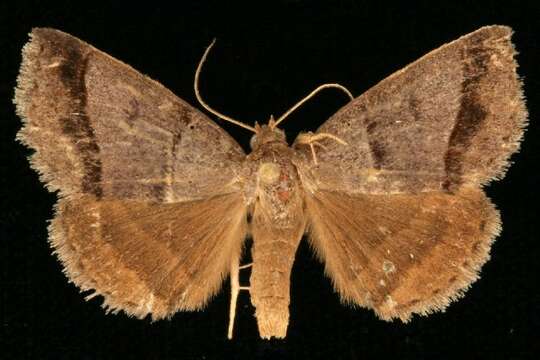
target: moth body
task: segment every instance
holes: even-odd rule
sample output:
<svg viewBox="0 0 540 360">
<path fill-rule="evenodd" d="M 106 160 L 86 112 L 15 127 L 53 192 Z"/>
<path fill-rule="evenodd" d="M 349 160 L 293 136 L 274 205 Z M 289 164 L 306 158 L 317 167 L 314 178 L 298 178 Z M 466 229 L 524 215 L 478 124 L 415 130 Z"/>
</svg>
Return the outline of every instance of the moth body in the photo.
<svg viewBox="0 0 540 360">
<path fill-rule="evenodd" d="M 247 166 L 252 169 L 254 185 L 251 231 L 253 237 L 252 256 L 253 262 L 250 283 L 250 293 L 251 301 L 255 308 L 260 335 L 264 338 L 276 337 L 281 338 L 286 336 L 289 314 L 290 274 L 297 248 L 304 232 L 305 224 L 303 193 L 296 168 L 293 163 L 295 153 L 287 144 L 282 130 L 263 125 L 253 139 L 253 151 L 247 158 Z"/>
</svg>

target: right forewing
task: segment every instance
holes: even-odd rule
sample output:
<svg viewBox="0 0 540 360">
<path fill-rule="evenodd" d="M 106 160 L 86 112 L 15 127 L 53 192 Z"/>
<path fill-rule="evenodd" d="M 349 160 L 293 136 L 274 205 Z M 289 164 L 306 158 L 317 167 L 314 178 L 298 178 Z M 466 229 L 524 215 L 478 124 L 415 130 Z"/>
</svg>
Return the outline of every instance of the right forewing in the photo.
<svg viewBox="0 0 540 360">
<path fill-rule="evenodd" d="M 340 189 L 350 193 L 412 193 L 453 189 L 464 184 L 477 186 L 503 174 L 511 154 L 517 150 L 526 122 L 526 112 L 520 82 L 516 72 L 515 50 L 511 42 L 511 29 L 503 26 L 487 26 L 460 38 L 433 51 L 382 81 L 348 104 L 322 125 L 316 133 L 330 134 L 344 141 L 347 145 L 328 137 L 321 140 L 317 148 L 318 166 L 314 166 L 309 146 L 297 144 L 308 160 L 303 166 L 311 168 L 315 188 L 330 190 Z"/>
</svg>

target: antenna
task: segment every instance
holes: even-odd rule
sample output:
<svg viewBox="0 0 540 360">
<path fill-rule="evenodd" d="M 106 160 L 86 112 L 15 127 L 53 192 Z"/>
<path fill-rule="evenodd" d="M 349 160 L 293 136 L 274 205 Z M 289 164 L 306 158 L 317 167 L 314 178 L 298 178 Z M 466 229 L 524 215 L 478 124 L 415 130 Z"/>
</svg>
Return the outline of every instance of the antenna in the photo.
<svg viewBox="0 0 540 360">
<path fill-rule="evenodd" d="M 324 84 L 318 87 L 292 107 L 279 118 L 276 121 L 273 126 L 275 128 L 281 122 L 289 115 L 304 103 L 315 95 L 319 92 L 327 88 L 336 88 L 341 90 L 349 96 L 351 100 L 354 100 L 354 96 L 352 95 L 350 91 L 343 86 L 339 84 L 332 83 L 330 84 Z"/>
<path fill-rule="evenodd" d="M 231 118 L 213 109 L 207 104 L 205 102 L 200 95 L 198 85 L 200 72 L 209 52 L 215 43 L 217 39 L 213 39 L 212 43 L 208 46 L 203 55 L 199 63 L 195 74 L 194 83 L 194 89 L 196 97 L 199 102 L 206 110 L 224 120 L 232 123 L 238 126 L 242 127 L 255 133 L 257 132 L 255 128 L 245 124 L 244 123 Z"/>
</svg>

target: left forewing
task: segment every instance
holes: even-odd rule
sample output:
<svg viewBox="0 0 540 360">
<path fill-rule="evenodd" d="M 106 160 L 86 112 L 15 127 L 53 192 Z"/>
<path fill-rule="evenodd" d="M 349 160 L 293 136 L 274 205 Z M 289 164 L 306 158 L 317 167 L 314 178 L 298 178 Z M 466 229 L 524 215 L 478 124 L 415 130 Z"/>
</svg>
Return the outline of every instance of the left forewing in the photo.
<svg viewBox="0 0 540 360">
<path fill-rule="evenodd" d="M 215 123 L 160 84 L 85 42 L 70 35 L 54 29 L 38 28 L 32 31 L 30 40 L 23 49 L 23 59 L 14 100 L 24 125 L 16 138 L 36 151 L 31 158 L 32 167 L 38 171 L 50 190 L 59 190 L 62 197 L 77 194 L 91 194 L 98 198 L 102 197 L 168 203 L 205 198 L 209 196 L 240 191 L 235 180 L 245 155 L 237 142 Z"/>
</svg>

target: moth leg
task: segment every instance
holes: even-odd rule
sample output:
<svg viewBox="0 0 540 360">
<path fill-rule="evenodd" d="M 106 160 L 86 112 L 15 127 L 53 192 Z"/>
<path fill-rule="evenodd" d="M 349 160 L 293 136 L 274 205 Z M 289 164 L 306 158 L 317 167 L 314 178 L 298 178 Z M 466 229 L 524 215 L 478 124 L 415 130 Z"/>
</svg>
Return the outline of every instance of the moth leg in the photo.
<svg viewBox="0 0 540 360">
<path fill-rule="evenodd" d="M 244 269 L 252 267 L 253 263 L 249 263 L 241 266 L 239 266 L 240 271 L 242 269 Z M 248 286 L 239 286 L 239 290 L 245 290 L 249 291 L 250 289 L 250 287 Z"/>
<path fill-rule="evenodd" d="M 332 134 L 328 133 L 324 133 L 314 134 L 311 131 L 306 133 L 302 133 L 298 135 L 297 140 L 298 144 L 305 144 L 310 146 L 313 158 L 315 164 L 318 165 L 315 149 L 315 145 L 325 148 L 318 140 L 326 138 L 332 139 L 342 145 L 348 145 L 348 143 L 336 136 Z"/>
<path fill-rule="evenodd" d="M 231 265 L 230 277 L 231 285 L 231 290 L 230 311 L 229 315 L 228 336 L 227 334 L 228 339 L 232 339 L 233 335 L 234 324 L 236 309 L 238 295 L 241 290 L 248 290 L 251 288 L 244 286 L 240 286 L 239 279 L 239 273 L 240 269 L 251 267 L 252 263 L 247 264 L 239 267 L 239 259 L 236 257 L 232 260 Z"/>
<path fill-rule="evenodd" d="M 228 335 L 228 339 L 232 339 L 233 333 L 234 321 L 235 317 L 238 294 L 240 290 L 239 279 L 239 260 L 236 256 L 231 263 L 230 279 L 231 285 L 231 292 L 230 309 L 229 316 Z"/>
</svg>

